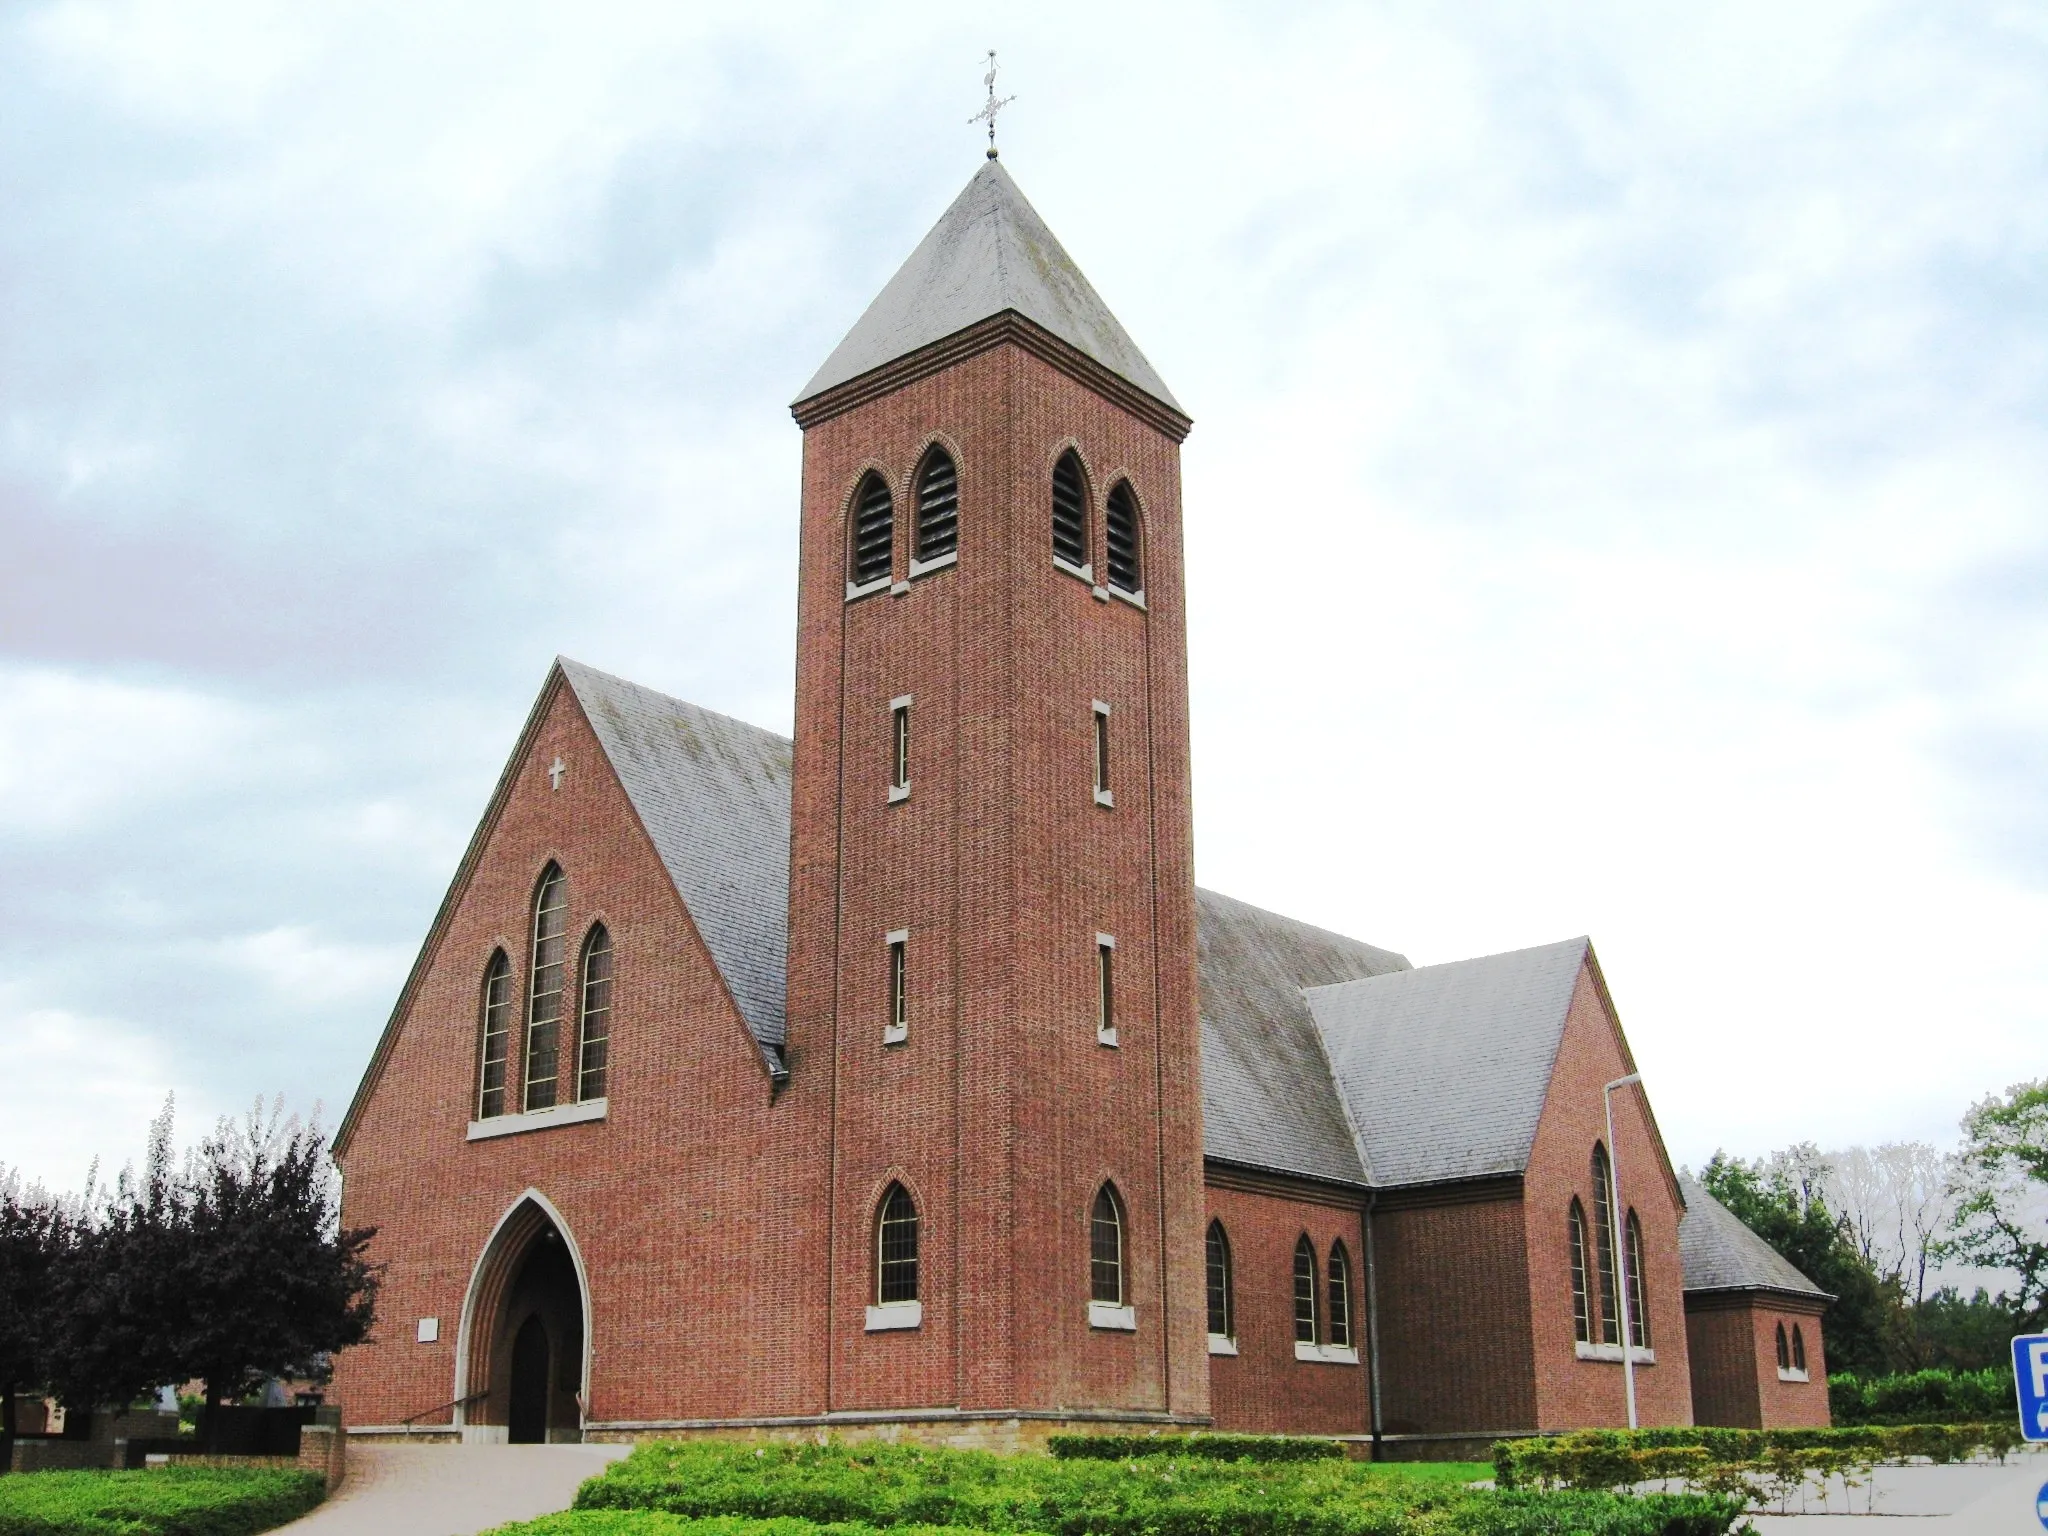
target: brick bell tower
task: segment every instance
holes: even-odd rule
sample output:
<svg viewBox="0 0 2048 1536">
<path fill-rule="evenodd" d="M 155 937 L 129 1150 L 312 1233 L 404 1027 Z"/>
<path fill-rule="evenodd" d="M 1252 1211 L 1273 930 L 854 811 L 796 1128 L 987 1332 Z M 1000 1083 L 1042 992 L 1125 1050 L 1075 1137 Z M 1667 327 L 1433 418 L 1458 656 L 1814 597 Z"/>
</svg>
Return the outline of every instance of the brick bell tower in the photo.
<svg viewBox="0 0 2048 1536">
<path fill-rule="evenodd" d="M 1202 1231 L 1203 1174 L 1179 457 L 1191 421 L 992 154 L 808 385 L 792 411 L 805 433 L 793 808 L 789 997 L 792 1074 L 830 1104 L 828 1411 L 960 1421 L 969 1436 L 1033 1435 L 1059 1421 L 1200 1422 L 1209 1414 Z"/>
</svg>

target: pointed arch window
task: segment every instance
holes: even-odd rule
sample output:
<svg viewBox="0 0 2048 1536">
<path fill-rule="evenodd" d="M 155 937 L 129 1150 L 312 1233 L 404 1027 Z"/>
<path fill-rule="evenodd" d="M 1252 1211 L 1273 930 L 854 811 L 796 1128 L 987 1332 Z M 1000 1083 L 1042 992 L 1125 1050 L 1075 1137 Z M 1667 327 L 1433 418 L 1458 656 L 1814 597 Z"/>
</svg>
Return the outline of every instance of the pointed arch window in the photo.
<svg viewBox="0 0 2048 1536">
<path fill-rule="evenodd" d="M 580 972 L 581 982 L 577 1092 L 579 1102 L 607 1097 L 610 1022 L 613 978 L 613 952 L 607 929 L 602 923 L 594 925 L 584 943 Z"/>
<path fill-rule="evenodd" d="M 1087 568 L 1087 498 L 1085 480 L 1078 455 L 1070 448 L 1056 463 L 1052 476 L 1051 525 L 1052 552 L 1055 560 L 1078 570 Z"/>
<path fill-rule="evenodd" d="M 919 1217 L 913 1198 L 901 1184 L 892 1182 L 879 1203 L 876 1224 L 875 1300 L 878 1305 L 889 1306 L 919 1301 Z"/>
<path fill-rule="evenodd" d="M 916 483 L 917 525 L 914 556 L 919 563 L 933 562 L 957 552 L 959 499 L 957 469 L 951 456 L 941 447 L 933 446 L 927 454 L 920 468 Z"/>
<path fill-rule="evenodd" d="M 1619 1346 L 1620 1340 L 1612 1198 L 1611 1164 L 1605 1146 L 1596 1142 L 1593 1154 L 1591 1172 L 1594 1189 L 1594 1247 L 1596 1267 L 1600 1343 Z"/>
<path fill-rule="evenodd" d="M 1583 1206 L 1575 1195 L 1570 1202 L 1568 1215 L 1571 1285 L 1575 1340 L 1582 1344 L 1591 1342 L 1590 1296 L 1588 1291 L 1589 1273 L 1586 1222 Z"/>
<path fill-rule="evenodd" d="M 1318 1267 L 1314 1248 L 1307 1234 L 1299 1238 L 1294 1252 L 1293 1267 L 1294 1321 L 1295 1341 L 1299 1344 L 1315 1345 L 1318 1341 Z"/>
<path fill-rule="evenodd" d="M 1776 1351 L 1778 1368 L 1782 1371 L 1789 1370 L 1791 1366 L 1791 1356 L 1789 1348 L 1787 1330 L 1781 1320 L 1776 1326 Z"/>
<path fill-rule="evenodd" d="M 529 994 L 524 1108 L 530 1111 L 557 1104 L 561 1022 L 566 965 L 567 881 L 559 866 L 549 863 L 536 890 L 532 929 L 531 984 Z"/>
<path fill-rule="evenodd" d="M 1142 592 L 1139 515 L 1136 497 L 1128 481 L 1119 481 L 1109 495 L 1105 510 L 1105 528 L 1108 586 L 1135 596 Z"/>
<path fill-rule="evenodd" d="M 1123 1203 L 1113 1184 L 1106 1182 L 1099 1189 L 1092 1205 L 1090 1227 L 1090 1264 L 1091 1302 L 1120 1308 L 1126 1304 Z"/>
<path fill-rule="evenodd" d="M 1231 1254 L 1227 1236 L 1220 1220 L 1212 1220 L 1208 1228 L 1206 1241 L 1207 1297 L 1208 1334 L 1219 1339 L 1234 1337 L 1234 1328 Z"/>
<path fill-rule="evenodd" d="M 481 999 L 477 1119 L 487 1119 L 503 1115 L 506 1109 L 508 1059 L 514 1009 L 512 965 L 502 947 L 494 951 L 486 967 Z"/>
<path fill-rule="evenodd" d="M 1328 1304 L 1325 1343 L 1336 1348 L 1352 1348 L 1350 1271 L 1347 1252 L 1343 1243 L 1338 1241 L 1331 1246 L 1328 1262 Z"/>
<path fill-rule="evenodd" d="M 1802 1372 L 1808 1369 L 1802 1327 L 1795 1323 L 1791 1335 L 1791 1361 L 1793 1369 Z"/>
<path fill-rule="evenodd" d="M 888 486 L 879 474 L 870 471 L 858 484 L 853 498 L 849 558 L 849 583 L 856 588 L 888 579 L 892 572 L 894 528 L 893 502 Z"/>
<path fill-rule="evenodd" d="M 1635 1210 L 1631 1208 L 1627 1213 L 1625 1223 L 1626 1296 L 1628 1300 L 1630 1343 L 1639 1350 L 1652 1348 L 1643 1274 L 1643 1242 L 1640 1224 Z"/>
</svg>

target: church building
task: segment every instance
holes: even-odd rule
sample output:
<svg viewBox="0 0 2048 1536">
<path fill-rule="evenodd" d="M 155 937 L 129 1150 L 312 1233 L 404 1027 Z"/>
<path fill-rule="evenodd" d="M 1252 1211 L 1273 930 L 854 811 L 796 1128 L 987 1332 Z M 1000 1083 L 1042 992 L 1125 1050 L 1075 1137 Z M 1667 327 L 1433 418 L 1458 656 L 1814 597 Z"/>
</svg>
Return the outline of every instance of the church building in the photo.
<svg viewBox="0 0 2048 1536">
<path fill-rule="evenodd" d="M 1695 1351 L 1711 1345 L 1714 1403 L 1788 1423 L 1827 1421 L 1817 1318 L 1826 1298 L 1725 1229 L 1687 1246 L 1680 1233 L 1703 1198 L 1675 1174 L 1588 939 L 1431 967 L 1194 885 L 1179 450 L 1192 421 L 992 154 L 803 390 L 792 411 L 804 437 L 793 740 L 562 658 L 551 668 L 337 1134 L 347 1224 L 374 1226 L 384 1279 L 376 1338 L 339 1358 L 335 1390 L 354 1432 L 525 1441 L 694 1434 L 879 1435 L 1008 1447 L 1065 1429 L 1293 1432 L 1379 1440 L 1390 1455 L 1448 1455 L 1500 1434 L 1696 1418 Z M 1773 1370 L 1757 1343 L 1774 1318 L 1798 1319 L 1802 1364 Z M 1720 1264 L 1714 1296 L 1693 1295 L 1686 1255 Z"/>
</svg>

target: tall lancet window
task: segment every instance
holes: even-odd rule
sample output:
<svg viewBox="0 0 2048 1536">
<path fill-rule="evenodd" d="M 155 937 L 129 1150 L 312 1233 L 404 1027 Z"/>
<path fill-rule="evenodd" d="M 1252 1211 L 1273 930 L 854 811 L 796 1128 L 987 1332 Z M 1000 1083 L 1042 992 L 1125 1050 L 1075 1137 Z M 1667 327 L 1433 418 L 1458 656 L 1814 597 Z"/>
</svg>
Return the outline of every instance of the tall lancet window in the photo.
<svg viewBox="0 0 2048 1536">
<path fill-rule="evenodd" d="M 1207 1294 L 1207 1324 L 1210 1335 L 1217 1338 L 1232 1338 L 1234 1333 L 1231 1254 L 1227 1236 L 1220 1220 L 1212 1220 L 1208 1228 L 1206 1244 Z"/>
<path fill-rule="evenodd" d="M 1078 570 L 1087 564 L 1086 486 L 1078 455 L 1070 449 L 1056 463 L 1052 477 L 1051 522 L 1052 553 L 1055 559 Z"/>
<path fill-rule="evenodd" d="M 613 954 L 608 932 L 602 924 L 595 925 L 586 939 L 582 958 L 577 1100 L 587 1101 L 606 1097 L 608 1089 L 609 1032 L 613 981 Z"/>
<path fill-rule="evenodd" d="M 1611 1167 L 1608 1154 L 1603 1145 L 1595 1143 L 1591 1169 L 1595 1198 L 1594 1210 L 1596 1266 L 1600 1337 L 1601 1344 L 1619 1345 L 1621 1341 L 1617 1293 Z"/>
<path fill-rule="evenodd" d="M 1570 1202 L 1568 1214 L 1570 1272 L 1575 1338 L 1580 1343 L 1591 1343 L 1591 1328 L 1586 1220 L 1582 1204 L 1576 1196 Z"/>
<path fill-rule="evenodd" d="M 1139 516 L 1136 498 L 1128 481 L 1120 481 L 1110 494 L 1106 505 L 1105 526 L 1108 586 L 1135 596 L 1142 592 Z"/>
<path fill-rule="evenodd" d="M 920 562 L 931 562 L 956 552 L 958 539 L 958 480 L 955 463 L 945 449 L 935 446 L 926 455 L 917 477 L 917 525 L 915 558 Z"/>
<path fill-rule="evenodd" d="M 880 475 L 870 471 L 860 482 L 853 497 L 849 557 L 849 582 L 855 586 L 864 586 L 889 577 L 892 572 L 894 530 L 893 502 L 887 485 Z"/>
<path fill-rule="evenodd" d="M 485 973 L 481 1005 L 477 1117 L 482 1120 L 504 1114 L 506 1106 L 506 1080 L 514 1006 L 512 968 L 503 948 L 493 952 Z"/>
<path fill-rule="evenodd" d="M 1303 1234 L 1296 1245 L 1293 1264 L 1295 1339 L 1297 1343 L 1313 1345 L 1318 1341 L 1317 1266 L 1314 1248 L 1307 1235 Z"/>
<path fill-rule="evenodd" d="M 1643 1242 L 1641 1228 L 1636 1212 L 1631 1208 L 1627 1213 L 1625 1223 L 1626 1294 L 1630 1311 L 1629 1323 L 1630 1341 L 1635 1347 L 1645 1349 L 1651 1347 L 1643 1272 Z"/>
<path fill-rule="evenodd" d="M 1328 1256 L 1328 1309 L 1324 1343 L 1341 1348 L 1352 1348 L 1350 1272 L 1347 1253 L 1342 1242 L 1334 1242 Z"/>
<path fill-rule="evenodd" d="M 877 1247 L 875 1300 L 880 1305 L 897 1305 L 919 1301 L 919 1220 L 914 1200 L 899 1182 L 890 1184 L 878 1208 L 876 1235 Z"/>
<path fill-rule="evenodd" d="M 530 1111 L 556 1105 L 565 971 L 565 934 L 567 918 L 567 881 L 559 866 L 549 864 L 536 891 L 533 919 L 531 981 L 527 1038 L 525 1108 Z"/>
<path fill-rule="evenodd" d="M 1093 1302 L 1116 1306 L 1125 1305 L 1124 1244 L 1124 1224 L 1122 1203 L 1112 1183 L 1106 1183 L 1099 1188 L 1091 1213 L 1091 1298 Z"/>
</svg>

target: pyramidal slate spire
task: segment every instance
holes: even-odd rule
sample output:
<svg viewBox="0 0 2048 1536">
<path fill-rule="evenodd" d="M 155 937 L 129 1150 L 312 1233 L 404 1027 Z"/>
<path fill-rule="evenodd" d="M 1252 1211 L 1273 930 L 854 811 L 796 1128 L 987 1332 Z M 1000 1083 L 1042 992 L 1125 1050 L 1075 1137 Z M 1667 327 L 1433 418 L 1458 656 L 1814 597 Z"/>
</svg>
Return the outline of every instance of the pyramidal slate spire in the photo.
<svg viewBox="0 0 2048 1536">
<path fill-rule="evenodd" d="M 799 404 L 1003 312 L 1014 311 L 1178 413 L 1178 402 L 997 159 L 988 159 L 801 392 Z"/>
</svg>

